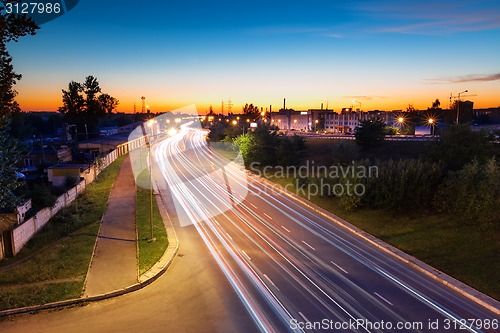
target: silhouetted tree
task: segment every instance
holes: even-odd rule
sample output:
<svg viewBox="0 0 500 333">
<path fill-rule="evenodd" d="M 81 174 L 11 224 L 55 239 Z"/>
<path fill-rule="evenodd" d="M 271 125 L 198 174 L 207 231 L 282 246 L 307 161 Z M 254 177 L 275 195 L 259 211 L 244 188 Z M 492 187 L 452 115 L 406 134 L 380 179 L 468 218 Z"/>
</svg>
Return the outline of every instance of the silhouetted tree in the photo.
<svg viewBox="0 0 500 333">
<path fill-rule="evenodd" d="M 252 103 L 250 104 L 247 103 L 243 108 L 243 113 L 248 116 L 252 117 L 256 117 L 259 116 L 260 112 L 258 107 L 253 105 Z"/>
<path fill-rule="evenodd" d="M 384 141 L 386 124 L 380 119 L 374 120 L 365 120 L 361 121 L 359 126 L 355 130 L 355 135 L 356 143 L 364 149 L 368 149 L 377 146 Z"/>
<path fill-rule="evenodd" d="M 34 35 L 38 27 L 33 21 L 24 15 L 10 14 L 4 14 L 4 7 L 3 2 L 0 5 L 0 31 L 0 116 L 10 113 L 10 109 L 17 93 L 13 87 L 17 81 L 21 79 L 21 74 L 15 73 L 12 63 L 12 58 L 7 49 L 7 43 L 12 41 L 17 42 L 20 37 L 27 35 Z"/>
<path fill-rule="evenodd" d="M 83 133 L 88 132 L 90 136 L 94 136 L 98 134 L 99 121 L 107 113 L 111 112 L 118 105 L 119 101 L 108 94 L 101 94 L 101 89 L 96 77 L 91 76 L 87 76 L 83 84 L 73 81 L 68 84 L 68 90 L 62 90 L 63 96 L 62 95 L 63 106 L 59 108 L 59 111 L 64 114 L 64 117 L 67 122 L 76 124 L 79 133 Z"/>
<path fill-rule="evenodd" d="M 120 101 L 106 93 L 102 94 L 98 97 L 98 101 L 100 106 L 106 113 L 110 114 L 115 110 L 119 103 L 119 102 Z"/>
<path fill-rule="evenodd" d="M 38 27 L 33 21 L 24 15 L 8 14 L 4 12 L 4 1 L 0 5 L 0 208 L 15 207 L 20 201 L 14 192 L 19 185 L 16 179 L 14 165 L 18 161 L 20 149 L 17 140 L 11 136 L 9 132 L 10 116 L 13 107 L 17 108 L 14 99 L 17 93 L 13 87 L 17 81 L 21 79 L 21 75 L 14 72 L 11 56 L 7 49 L 7 43 L 12 41 L 17 42 L 20 37 L 28 35 L 34 35 Z"/>
<path fill-rule="evenodd" d="M 439 100 L 440 99 L 436 99 L 432 104 L 431 110 L 432 109 L 436 110 L 440 109 L 440 106 L 441 104 Z"/>
</svg>

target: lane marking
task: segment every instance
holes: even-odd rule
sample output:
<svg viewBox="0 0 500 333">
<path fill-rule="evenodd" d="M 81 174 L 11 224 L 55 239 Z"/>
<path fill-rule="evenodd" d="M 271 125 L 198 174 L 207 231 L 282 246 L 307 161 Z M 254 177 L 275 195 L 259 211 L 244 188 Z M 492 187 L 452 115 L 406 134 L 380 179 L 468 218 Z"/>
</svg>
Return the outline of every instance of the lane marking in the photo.
<svg viewBox="0 0 500 333">
<path fill-rule="evenodd" d="M 231 236 L 227 233 L 226 232 L 227 237 L 231 240 L 233 240 Z"/>
<path fill-rule="evenodd" d="M 305 322 L 310 322 L 307 318 L 303 313 L 299 311 L 300 312 L 298 312 L 300 316 L 304 319 Z"/>
<path fill-rule="evenodd" d="M 251 260 L 251 259 L 248 255 L 244 250 L 241 250 L 242 254 L 249 260 Z"/>
<path fill-rule="evenodd" d="M 282 224 L 282 228 L 286 231 L 290 233 L 291 231 L 284 226 Z"/>
<path fill-rule="evenodd" d="M 382 296 L 376 292 L 374 292 L 374 294 L 390 305 L 393 306 L 393 303 L 392 303 Z"/>
<path fill-rule="evenodd" d="M 272 217 L 265 213 L 262 213 L 271 220 L 272 220 Z"/>
<path fill-rule="evenodd" d="M 253 208 L 257 209 L 257 206 L 249 202 L 249 203 Z"/>
<path fill-rule="evenodd" d="M 273 282 L 266 274 L 263 274 L 264 277 L 268 280 L 271 285 L 273 285 L 279 292 L 279 289 Z"/>
<path fill-rule="evenodd" d="M 219 226 L 220 226 L 219 222 L 215 221 L 215 223 Z"/>
<path fill-rule="evenodd" d="M 311 246 L 311 245 L 304 241 L 301 242 L 303 243 L 307 246 L 313 250 L 315 250 L 315 248 Z"/>
<path fill-rule="evenodd" d="M 331 263 L 332 264 L 342 271 L 346 274 L 348 274 L 348 271 L 347 271 L 343 268 L 334 262 L 332 261 L 330 261 Z"/>
</svg>

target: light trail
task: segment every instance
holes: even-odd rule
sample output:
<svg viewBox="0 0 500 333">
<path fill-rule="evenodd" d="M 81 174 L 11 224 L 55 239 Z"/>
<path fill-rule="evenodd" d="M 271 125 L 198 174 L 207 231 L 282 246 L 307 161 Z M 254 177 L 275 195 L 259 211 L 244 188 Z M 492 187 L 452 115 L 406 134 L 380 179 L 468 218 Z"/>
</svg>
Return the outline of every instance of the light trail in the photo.
<svg viewBox="0 0 500 333">
<path fill-rule="evenodd" d="M 339 320 L 358 319 L 377 320 L 377 314 L 387 317 L 396 322 L 404 322 L 405 318 L 394 309 L 387 308 L 394 304 L 373 290 L 366 290 L 333 268 L 330 263 L 346 274 L 347 270 L 319 254 L 315 254 L 319 242 L 324 242 L 331 251 L 337 250 L 382 278 L 381 282 L 393 286 L 433 309 L 445 317 L 459 321 L 461 317 L 413 286 L 426 287 L 421 277 L 414 277 L 403 264 L 396 262 L 398 269 L 406 277 L 407 283 L 383 267 L 384 262 L 372 252 L 360 247 L 360 240 L 344 232 L 340 236 L 330 224 L 316 220 L 299 204 L 285 195 L 271 191 L 263 184 L 248 180 L 243 168 L 212 153 L 206 144 L 205 131 L 189 129 L 189 124 L 184 124 L 177 135 L 161 142 L 155 148 L 154 157 L 164 179 L 168 184 L 175 200 L 178 212 L 182 209 L 185 219 L 183 225 L 193 224 L 241 300 L 262 332 L 274 332 L 279 330 L 265 312 L 257 297 L 245 284 L 245 280 L 250 281 L 281 321 L 285 328 L 291 319 L 303 316 L 303 310 L 280 290 L 292 288 L 309 301 L 315 300 L 314 306 Z M 265 212 L 269 208 L 284 218 L 276 222 Z M 269 278 L 270 272 L 264 273 L 266 265 L 272 268 L 274 273 L 283 278 Z M 257 205 L 246 200 L 249 196 L 258 197 L 261 203 Z M 304 232 L 311 236 L 306 239 L 295 239 L 293 235 L 301 236 Z M 343 288 L 361 297 L 363 304 L 347 292 Z M 251 243 L 252 256 L 244 251 Z M 303 231 L 297 233 L 292 231 L 292 226 Z M 480 332 L 471 326 L 468 331 Z M 311 237 L 318 239 L 311 245 Z M 305 244 L 306 248 L 300 248 L 299 243 Z M 282 221 L 288 221 L 285 227 Z"/>
</svg>

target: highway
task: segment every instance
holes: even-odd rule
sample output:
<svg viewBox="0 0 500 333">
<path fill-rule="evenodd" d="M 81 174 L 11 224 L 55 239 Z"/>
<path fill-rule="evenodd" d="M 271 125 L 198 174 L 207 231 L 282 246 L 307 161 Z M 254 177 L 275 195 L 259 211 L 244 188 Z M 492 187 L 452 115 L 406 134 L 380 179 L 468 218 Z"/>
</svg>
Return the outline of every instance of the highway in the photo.
<svg viewBox="0 0 500 333">
<path fill-rule="evenodd" d="M 215 153 L 216 145 L 206 146 L 206 131 L 184 124 L 176 135 L 160 140 L 153 145 L 154 176 L 162 196 L 168 199 L 168 210 L 171 214 L 180 245 L 179 253 L 166 273 L 144 289 L 116 298 L 89 304 L 85 306 L 3 318 L 0 322 L 0 332 L 191 332 L 490 332 L 498 332 L 498 316 L 388 254 L 292 197 L 268 185 L 259 178 L 248 174 L 238 160 L 231 161 Z"/>
<path fill-rule="evenodd" d="M 156 145 L 154 156 L 158 167 L 156 174 L 157 181 L 164 180 L 172 192 L 181 226 L 194 225 L 208 248 L 260 331 L 265 332 L 310 332 L 322 330 L 364 332 L 425 332 L 448 331 L 494 332 L 498 316 L 381 250 L 287 195 L 278 191 L 246 173 L 240 163 L 235 163 L 216 154 L 206 144 L 206 131 L 183 125 L 179 134 Z"/>
</svg>

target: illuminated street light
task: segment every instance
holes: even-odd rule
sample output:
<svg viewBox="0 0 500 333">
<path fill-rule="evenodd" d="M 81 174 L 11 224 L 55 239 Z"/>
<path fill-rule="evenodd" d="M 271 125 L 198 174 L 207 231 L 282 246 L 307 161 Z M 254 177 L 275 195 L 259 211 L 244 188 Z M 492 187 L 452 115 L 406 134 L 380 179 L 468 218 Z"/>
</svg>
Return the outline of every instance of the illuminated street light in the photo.
<svg viewBox="0 0 500 333">
<path fill-rule="evenodd" d="M 235 121 L 234 119 L 232 122 L 233 125 L 236 125 L 237 123 L 236 119 Z"/>
<path fill-rule="evenodd" d="M 404 123 L 404 117 L 400 117 L 402 116 L 398 117 L 398 123 L 400 124 Z"/>
<path fill-rule="evenodd" d="M 434 129 L 435 123 L 435 119 L 431 118 L 429 118 L 428 121 L 428 123 L 431 127 L 431 135 L 434 135 Z"/>
</svg>

